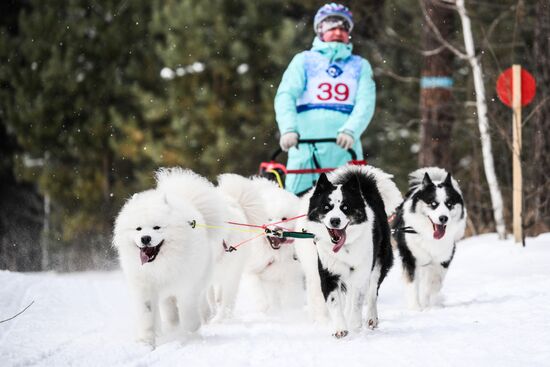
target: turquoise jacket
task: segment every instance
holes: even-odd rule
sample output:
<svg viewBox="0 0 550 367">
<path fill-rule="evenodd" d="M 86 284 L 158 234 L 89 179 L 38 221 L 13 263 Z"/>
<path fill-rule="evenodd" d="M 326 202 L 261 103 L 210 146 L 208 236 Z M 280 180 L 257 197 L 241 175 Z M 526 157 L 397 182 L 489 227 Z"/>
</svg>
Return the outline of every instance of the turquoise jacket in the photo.
<svg viewBox="0 0 550 367">
<path fill-rule="evenodd" d="M 299 134 L 300 139 L 310 139 L 335 138 L 341 131 L 353 135 L 354 141 L 353 149 L 357 154 L 357 159 L 362 159 L 363 155 L 360 138 L 373 116 L 375 107 L 376 89 L 371 66 L 367 60 L 360 58 L 361 66 L 353 108 L 350 114 L 330 109 L 319 108 L 306 110 L 298 113 L 296 108 L 297 102 L 307 88 L 306 72 L 304 66 L 305 52 L 301 52 L 294 57 L 284 73 L 276 95 L 274 103 L 276 118 L 281 135 L 291 131 Z M 351 159 L 350 154 L 334 143 L 318 143 L 313 146 L 306 144 L 300 144 L 298 148 L 294 147 L 289 150 L 287 168 L 292 169 L 314 168 L 313 154 L 322 167 L 330 168 L 342 166 Z M 312 51 L 318 52 L 332 62 L 337 60 L 340 64 L 352 61 L 352 45 L 338 42 L 324 42 L 316 37 L 313 43 Z M 286 189 L 294 193 L 300 193 L 312 187 L 318 176 L 317 174 L 288 174 L 285 183 Z"/>
</svg>

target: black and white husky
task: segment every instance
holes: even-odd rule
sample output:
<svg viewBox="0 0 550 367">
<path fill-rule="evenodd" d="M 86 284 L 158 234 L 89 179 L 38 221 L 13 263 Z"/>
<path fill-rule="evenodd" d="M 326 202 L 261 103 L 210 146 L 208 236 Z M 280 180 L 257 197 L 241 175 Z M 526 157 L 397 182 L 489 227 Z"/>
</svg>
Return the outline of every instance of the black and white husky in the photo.
<svg viewBox="0 0 550 367">
<path fill-rule="evenodd" d="M 466 211 L 461 191 L 455 179 L 446 170 L 435 167 L 429 167 L 416 170 L 409 175 L 409 190 L 403 202 L 398 208 L 392 225 L 396 242 L 402 261 L 405 281 L 407 285 L 407 301 L 409 308 L 420 310 L 440 302 L 439 295 L 443 281 L 455 252 L 456 242 L 463 237 L 466 223 Z"/>
<path fill-rule="evenodd" d="M 371 166 L 346 166 L 326 175 L 321 175 L 314 189 L 303 199 L 308 201 L 307 220 L 301 223 L 304 228 L 316 235 L 315 246 L 301 243 L 296 246 L 296 251 L 305 272 L 309 306 L 313 308 L 314 313 L 325 307 L 318 304 L 319 299 L 323 299 L 332 321 L 335 337 L 340 338 L 346 336 L 350 330 L 359 330 L 363 324 L 362 307 L 366 295 L 367 311 L 366 325 L 370 328 L 375 328 L 378 322 L 377 305 L 378 289 L 393 263 L 393 255 L 390 241 L 391 235 L 387 217 L 402 200 L 401 194 L 389 175 L 378 169 Z"/>
</svg>

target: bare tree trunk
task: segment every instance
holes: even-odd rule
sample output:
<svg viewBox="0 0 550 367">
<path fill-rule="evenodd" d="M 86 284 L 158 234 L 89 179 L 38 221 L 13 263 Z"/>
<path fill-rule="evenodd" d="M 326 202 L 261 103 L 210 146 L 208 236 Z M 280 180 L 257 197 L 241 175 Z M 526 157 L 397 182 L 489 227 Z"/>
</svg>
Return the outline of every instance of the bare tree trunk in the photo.
<svg viewBox="0 0 550 367">
<path fill-rule="evenodd" d="M 456 0 L 457 11 L 459 12 L 463 28 L 464 42 L 466 50 L 466 57 L 471 66 L 474 79 L 474 83 L 476 94 L 476 103 L 483 156 L 484 167 L 486 176 L 490 191 L 496 228 L 498 234 L 500 239 L 505 239 L 506 235 L 506 231 L 503 213 L 503 202 L 495 171 L 489 129 L 487 114 L 486 94 L 483 79 L 483 73 L 480 61 L 475 54 L 474 41 L 471 26 L 470 19 L 466 12 L 464 4 L 464 0 Z"/>
<path fill-rule="evenodd" d="M 442 46 L 432 27 L 436 27 L 442 37 L 446 39 L 451 38 L 454 11 L 439 0 L 422 0 L 425 18 L 429 17 L 423 26 L 422 42 L 425 55 L 422 73 L 420 102 L 421 116 L 421 147 L 418 158 L 420 166 L 439 166 L 452 171 L 451 152 L 450 147 L 454 117 L 452 106 L 452 73 L 451 66 L 455 55 L 447 48 Z"/>
<path fill-rule="evenodd" d="M 536 191 L 534 203 L 534 209 L 535 231 L 538 233 L 548 231 L 550 227 L 550 112 L 550 4 L 547 0 L 538 0 L 536 6 L 536 12 L 534 46 L 535 76 L 537 81 L 538 97 L 537 99 L 543 101 L 543 105 L 537 111 L 535 117 L 535 123 L 534 155 L 533 160 L 536 166 L 534 179 Z"/>
</svg>

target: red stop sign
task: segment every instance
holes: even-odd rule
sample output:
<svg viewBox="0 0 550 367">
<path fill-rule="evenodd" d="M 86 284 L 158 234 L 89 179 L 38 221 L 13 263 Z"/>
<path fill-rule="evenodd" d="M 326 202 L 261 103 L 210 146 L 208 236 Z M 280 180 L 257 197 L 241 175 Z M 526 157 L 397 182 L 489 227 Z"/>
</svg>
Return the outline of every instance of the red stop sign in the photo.
<svg viewBox="0 0 550 367">
<path fill-rule="evenodd" d="M 501 101 L 508 106 L 512 108 L 512 91 L 513 85 L 512 66 L 500 74 L 496 86 L 498 96 Z M 533 75 L 526 71 L 525 69 L 521 68 L 521 105 L 524 106 L 528 105 L 534 98 L 536 91 L 536 83 Z"/>
</svg>

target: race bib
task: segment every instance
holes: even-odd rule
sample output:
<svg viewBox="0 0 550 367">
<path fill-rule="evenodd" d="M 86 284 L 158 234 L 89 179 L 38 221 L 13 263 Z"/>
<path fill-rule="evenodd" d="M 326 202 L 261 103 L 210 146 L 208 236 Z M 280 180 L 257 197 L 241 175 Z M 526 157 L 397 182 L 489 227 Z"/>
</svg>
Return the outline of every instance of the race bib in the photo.
<svg viewBox="0 0 550 367">
<path fill-rule="evenodd" d="M 358 81 L 361 70 L 361 58 L 354 55 L 344 61 L 332 62 L 318 52 L 308 51 L 305 54 L 304 64 L 307 82 L 306 89 L 297 102 L 297 111 L 298 113 L 313 109 L 329 109 L 338 111 L 349 114 L 353 111 L 357 89 Z"/>
</svg>

